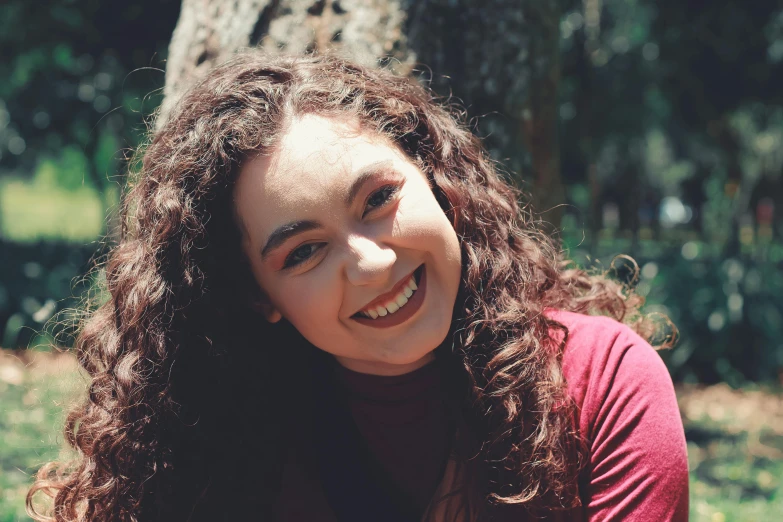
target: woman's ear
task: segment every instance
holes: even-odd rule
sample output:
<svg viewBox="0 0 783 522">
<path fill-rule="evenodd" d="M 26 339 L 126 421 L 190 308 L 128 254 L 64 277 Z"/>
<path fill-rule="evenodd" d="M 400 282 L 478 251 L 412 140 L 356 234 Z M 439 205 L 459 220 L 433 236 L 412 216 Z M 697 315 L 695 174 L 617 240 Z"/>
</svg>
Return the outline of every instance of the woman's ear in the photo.
<svg viewBox="0 0 783 522">
<path fill-rule="evenodd" d="M 273 323 L 277 323 L 282 319 L 282 315 L 278 309 L 274 307 L 271 303 L 265 303 L 261 305 L 262 309 L 261 310 L 268 322 Z"/>
<path fill-rule="evenodd" d="M 267 296 L 262 294 L 254 296 L 251 303 L 252 308 L 257 312 L 262 314 L 267 321 L 271 323 L 277 323 L 282 319 L 282 315 L 278 309 L 271 303 Z"/>
</svg>

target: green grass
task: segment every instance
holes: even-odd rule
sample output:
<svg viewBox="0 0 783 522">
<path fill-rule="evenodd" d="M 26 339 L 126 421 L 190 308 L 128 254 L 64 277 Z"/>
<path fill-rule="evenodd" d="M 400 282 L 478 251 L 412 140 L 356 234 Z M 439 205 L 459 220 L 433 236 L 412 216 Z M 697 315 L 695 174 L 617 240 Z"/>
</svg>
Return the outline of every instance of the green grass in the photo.
<svg viewBox="0 0 783 522">
<path fill-rule="evenodd" d="M 783 396 L 779 392 L 757 389 L 733 390 L 724 384 L 707 388 L 678 388 L 679 401 L 688 440 L 691 498 L 691 521 L 728 522 L 764 521 L 779 520 L 783 511 Z"/>
<path fill-rule="evenodd" d="M 783 395 L 778 391 L 755 389 L 733 390 L 724 385 L 709 387 L 680 387 L 677 391 L 688 440 L 691 498 L 690 520 L 696 522 L 762 522 L 778 520 L 783 512 Z M 62 449 L 63 408 L 83 392 L 86 380 L 78 373 L 74 359 L 66 354 L 39 352 L 9 352 L 0 350 L 0 491 L 0 522 L 27 521 L 24 505 L 26 492 L 38 467 L 49 460 L 67 457 Z"/>
<path fill-rule="evenodd" d="M 62 428 L 64 421 L 64 406 L 76 398 L 84 382 L 77 371 L 74 359 L 68 355 L 34 351 L 12 352 L 0 350 L 0 445 L 0 522 L 29 520 L 25 512 L 25 497 L 35 471 L 46 462 L 59 457 L 68 457 L 62 450 Z"/>
<path fill-rule="evenodd" d="M 104 226 L 104 204 L 99 193 L 90 187 L 80 187 L 69 190 L 41 183 L 29 183 L 19 179 L 7 178 L 0 181 L 0 236 L 13 241 L 26 242 L 51 239 L 81 242 L 94 240 L 102 233 Z"/>
</svg>

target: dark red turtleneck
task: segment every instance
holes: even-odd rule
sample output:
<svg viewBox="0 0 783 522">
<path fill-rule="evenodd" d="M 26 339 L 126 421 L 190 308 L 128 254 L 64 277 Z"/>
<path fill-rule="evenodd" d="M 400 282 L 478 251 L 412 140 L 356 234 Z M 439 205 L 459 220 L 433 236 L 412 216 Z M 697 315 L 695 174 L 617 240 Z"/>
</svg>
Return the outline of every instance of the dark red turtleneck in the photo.
<svg viewBox="0 0 783 522">
<path fill-rule="evenodd" d="M 447 419 L 445 406 L 441 397 L 440 374 L 437 364 L 433 362 L 413 372 L 398 376 L 380 376 L 358 373 L 335 364 L 336 380 L 342 389 L 346 403 L 360 435 L 366 444 L 367 457 L 388 480 L 386 484 L 390 494 L 411 505 L 416 512 L 423 513 L 441 479 L 449 453 L 453 429 Z"/>
</svg>

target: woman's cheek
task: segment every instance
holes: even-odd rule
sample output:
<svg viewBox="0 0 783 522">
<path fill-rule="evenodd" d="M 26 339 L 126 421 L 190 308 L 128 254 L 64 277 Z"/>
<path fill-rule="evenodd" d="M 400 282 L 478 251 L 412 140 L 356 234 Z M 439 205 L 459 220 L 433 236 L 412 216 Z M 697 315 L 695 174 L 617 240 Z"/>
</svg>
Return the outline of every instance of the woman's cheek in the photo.
<svg viewBox="0 0 783 522">
<path fill-rule="evenodd" d="M 415 240 L 416 239 L 429 240 L 438 235 L 440 227 L 439 216 L 430 208 L 425 198 L 410 198 L 405 201 L 405 204 L 401 204 L 397 210 L 395 228 L 399 236 Z"/>
<path fill-rule="evenodd" d="M 299 322 L 310 324 L 322 324 L 329 317 L 336 317 L 339 312 L 341 293 L 339 287 L 339 279 L 332 259 L 328 258 L 322 260 L 320 264 L 306 273 L 291 277 L 290 281 L 279 289 L 281 300 L 290 317 L 296 317 Z"/>
</svg>

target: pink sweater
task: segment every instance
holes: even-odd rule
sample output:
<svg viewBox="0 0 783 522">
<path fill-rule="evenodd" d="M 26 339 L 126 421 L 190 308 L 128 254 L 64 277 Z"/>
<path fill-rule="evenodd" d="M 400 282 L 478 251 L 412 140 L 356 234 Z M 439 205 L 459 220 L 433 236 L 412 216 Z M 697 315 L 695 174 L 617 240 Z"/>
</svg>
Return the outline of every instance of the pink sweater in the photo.
<svg viewBox="0 0 783 522">
<path fill-rule="evenodd" d="M 563 368 L 569 391 L 579 409 L 578 428 L 588 443 L 589 463 L 578 486 L 586 505 L 570 512 L 553 513 L 549 521 L 588 521 L 683 522 L 688 520 L 688 475 L 685 437 L 671 379 L 663 362 L 650 345 L 629 328 L 609 318 L 589 316 L 561 311 L 549 311 L 548 315 L 568 327 L 569 335 L 563 358 Z M 316 456 L 306 442 L 294 444 L 285 470 L 280 501 L 279 521 L 336 522 L 312 463 Z M 352 402 L 353 416 L 362 433 L 382 433 L 369 438 L 377 439 L 390 429 L 389 417 L 401 415 L 399 411 L 384 409 L 386 403 L 375 397 L 366 403 Z M 370 390 L 382 391 L 402 385 L 409 393 L 412 385 L 393 381 L 377 383 L 369 381 Z M 432 431 L 426 424 L 409 427 L 415 434 Z M 410 408 L 421 408 L 423 402 L 410 395 Z M 390 436 L 392 443 L 405 438 L 405 431 Z M 522 522 L 521 518 L 512 515 L 508 520 Z M 420 376 L 433 373 L 420 369 Z"/>
<path fill-rule="evenodd" d="M 588 500 L 582 520 L 596 521 L 677 522 L 688 520 L 688 466 L 684 431 L 671 379 L 660 357 L 649 344 L 629 328 L 611 319 L 558 311 L 548 315 L 567 326 L 569 334 L 563 361 L 563 369 L 571 395 L 580 409 L 579 430 L 589 442 L 589 482 L 581 485 Z"/>
</svg>

